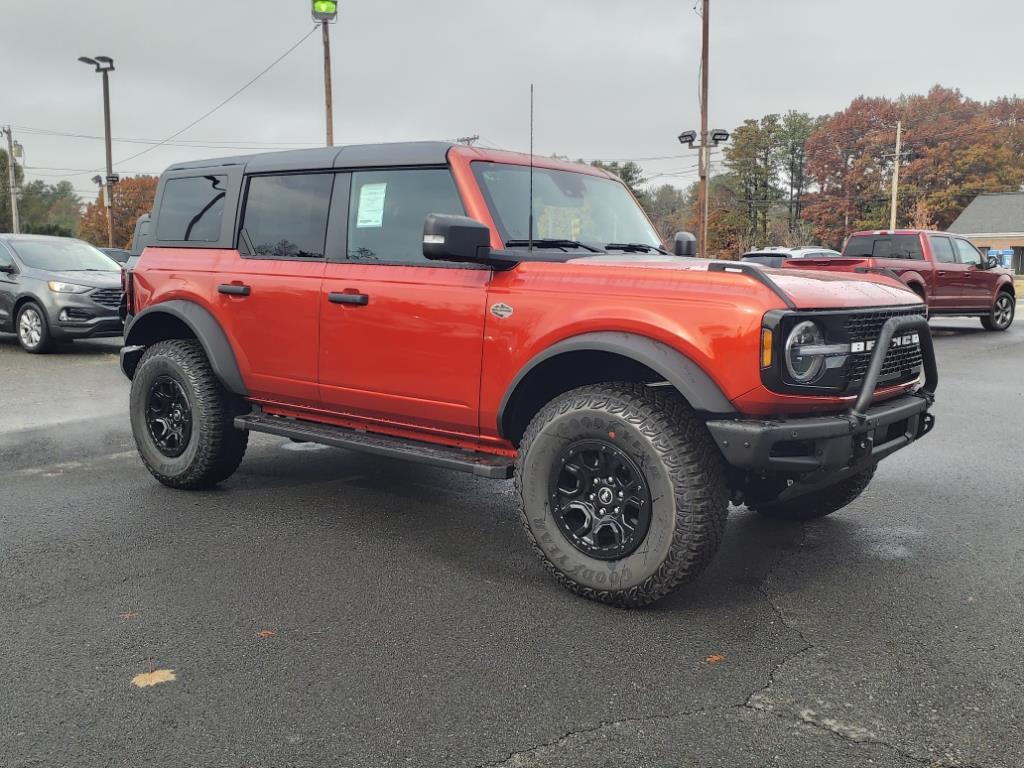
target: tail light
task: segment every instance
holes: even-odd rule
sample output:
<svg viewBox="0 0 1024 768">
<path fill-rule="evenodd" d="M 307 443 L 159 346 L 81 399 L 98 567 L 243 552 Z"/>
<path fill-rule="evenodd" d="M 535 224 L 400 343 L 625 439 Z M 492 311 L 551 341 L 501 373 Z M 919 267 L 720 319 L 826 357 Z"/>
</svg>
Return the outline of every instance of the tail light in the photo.
<svg viewBox="0 0 1024 768">
<path fill-rule="evenodd" d="M 134 286 L 133 275 L 132 270 L 122 267 L 121 276 L 121 286 L 124 298 L 124 304 L 125 312 L 130 315 L 135 315 Z"/>
</svg>

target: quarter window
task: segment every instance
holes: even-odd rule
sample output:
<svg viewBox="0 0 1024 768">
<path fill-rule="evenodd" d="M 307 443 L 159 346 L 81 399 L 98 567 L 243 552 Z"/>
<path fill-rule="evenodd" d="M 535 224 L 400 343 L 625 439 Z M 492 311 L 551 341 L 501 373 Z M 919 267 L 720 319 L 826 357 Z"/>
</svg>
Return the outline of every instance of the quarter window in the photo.
<svg viewBox="0 0 1024 768">
<path fill-rule="evenodd" d="M 173 178 L 165 182 L 158 216 L 157 231 L 157 240 L 166 241 L 215 242 L 220 239 L 227 186 L 227 175 L 210 175 L 205 176 Z"/>
<path fill-rule="evenodd" d="M 422 247 L 424 220 L 429 213 L 464 215 L 465 211 L 450 173 L 447 169 L 410 169 L 404 170 L 353 172 L 349 208 L 347 243 L 347 259 L 351 261 L 409 264 L 427 264 Z"/>
<path fill-rule="evenodd" d="M 970 242 L 960 239 L 955 239 L 954 241 L 957 251 L 958 261 L 963 264 L 979 266 L 982 262 L 981 255 Z"/>
<path fill-rule="evenodd" d="M 334 174 L 321 173 L 252 177 L 249 181 L 242 227 L 255 256 L 276 259 L 301 258 L 323 258 L 329 210 Z"/>
</svg>

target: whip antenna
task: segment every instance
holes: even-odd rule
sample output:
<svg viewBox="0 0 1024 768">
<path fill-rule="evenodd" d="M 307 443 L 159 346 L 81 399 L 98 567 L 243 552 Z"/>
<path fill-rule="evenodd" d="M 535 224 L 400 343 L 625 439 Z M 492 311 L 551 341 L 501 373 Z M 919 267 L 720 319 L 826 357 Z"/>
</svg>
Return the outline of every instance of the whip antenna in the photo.
<svg viewBox="0 0 1024 768">
<path fill-rule="evenodd" d="M 529 217 L 528 240 L 528 250 L 532 252 L 533 248 L 534 230 L 533 189 L 533 166 L 534 144 L 534 83 L 530 84 L 530 116 L 529 163 Z"/>
</svg>

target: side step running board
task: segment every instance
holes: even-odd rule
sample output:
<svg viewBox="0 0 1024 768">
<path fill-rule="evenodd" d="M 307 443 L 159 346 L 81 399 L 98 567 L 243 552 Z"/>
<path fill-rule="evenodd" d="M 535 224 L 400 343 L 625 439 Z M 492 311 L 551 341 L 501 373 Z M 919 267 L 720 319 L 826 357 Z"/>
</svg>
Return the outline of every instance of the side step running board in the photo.
<svg viewBox="0 0 1024 768">
<path fill-rule="evenodd" d="M 334 426 L 259 413 L 235 417 L 234 426 L 240 429 L 271 434 L 296 440 L 317 443 L 471 473 L 484 478 L 505 479 L 512 477 L 513 461 L 505 457 L 383 435 L 375 434 Z"/>
</svg>

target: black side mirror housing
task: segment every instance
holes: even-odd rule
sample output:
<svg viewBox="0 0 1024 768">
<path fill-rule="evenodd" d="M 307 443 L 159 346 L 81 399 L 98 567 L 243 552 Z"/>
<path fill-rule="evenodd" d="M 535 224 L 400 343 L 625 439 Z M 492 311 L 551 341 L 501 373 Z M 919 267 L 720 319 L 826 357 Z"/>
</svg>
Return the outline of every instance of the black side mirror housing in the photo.
<svg viewBox="0 0 1024 768">
<path fill-rule="evenodd" d="M 997 268 L 1000 264 L 999 260 L 996 256 L 990 255 L 986 255 L 983 262 L 983 268 L 988 269 L 992 269 Z"/>
<path fill-rule="evenodd" d="M 506 250 L 493 250 L 490 246 L 490 230 L 488 226 L 474 219 L 465 216 L 445 214 L 429 214 L 425 217 L 423 236 L 423 256 L 430 260 L 478 264 L 500 269 L 507 269 L 516 265 L 522 259 L 516 254 Z"/>
<path fill-rule="evenodd" d="M 8 263 L 6 264 L 0 264 L 0 273 L 13 274 L 16 272 L 16 268 L 13 263 Z"/>
<path fill-rule="evenodd" d="M 681 231 L 675 233 L 673 239 L 672 250 L 675 255 L 680 256 L 689 256 L 691 257 L 696 255 L 696 238 L 691 232 Z"/>
</svg>

